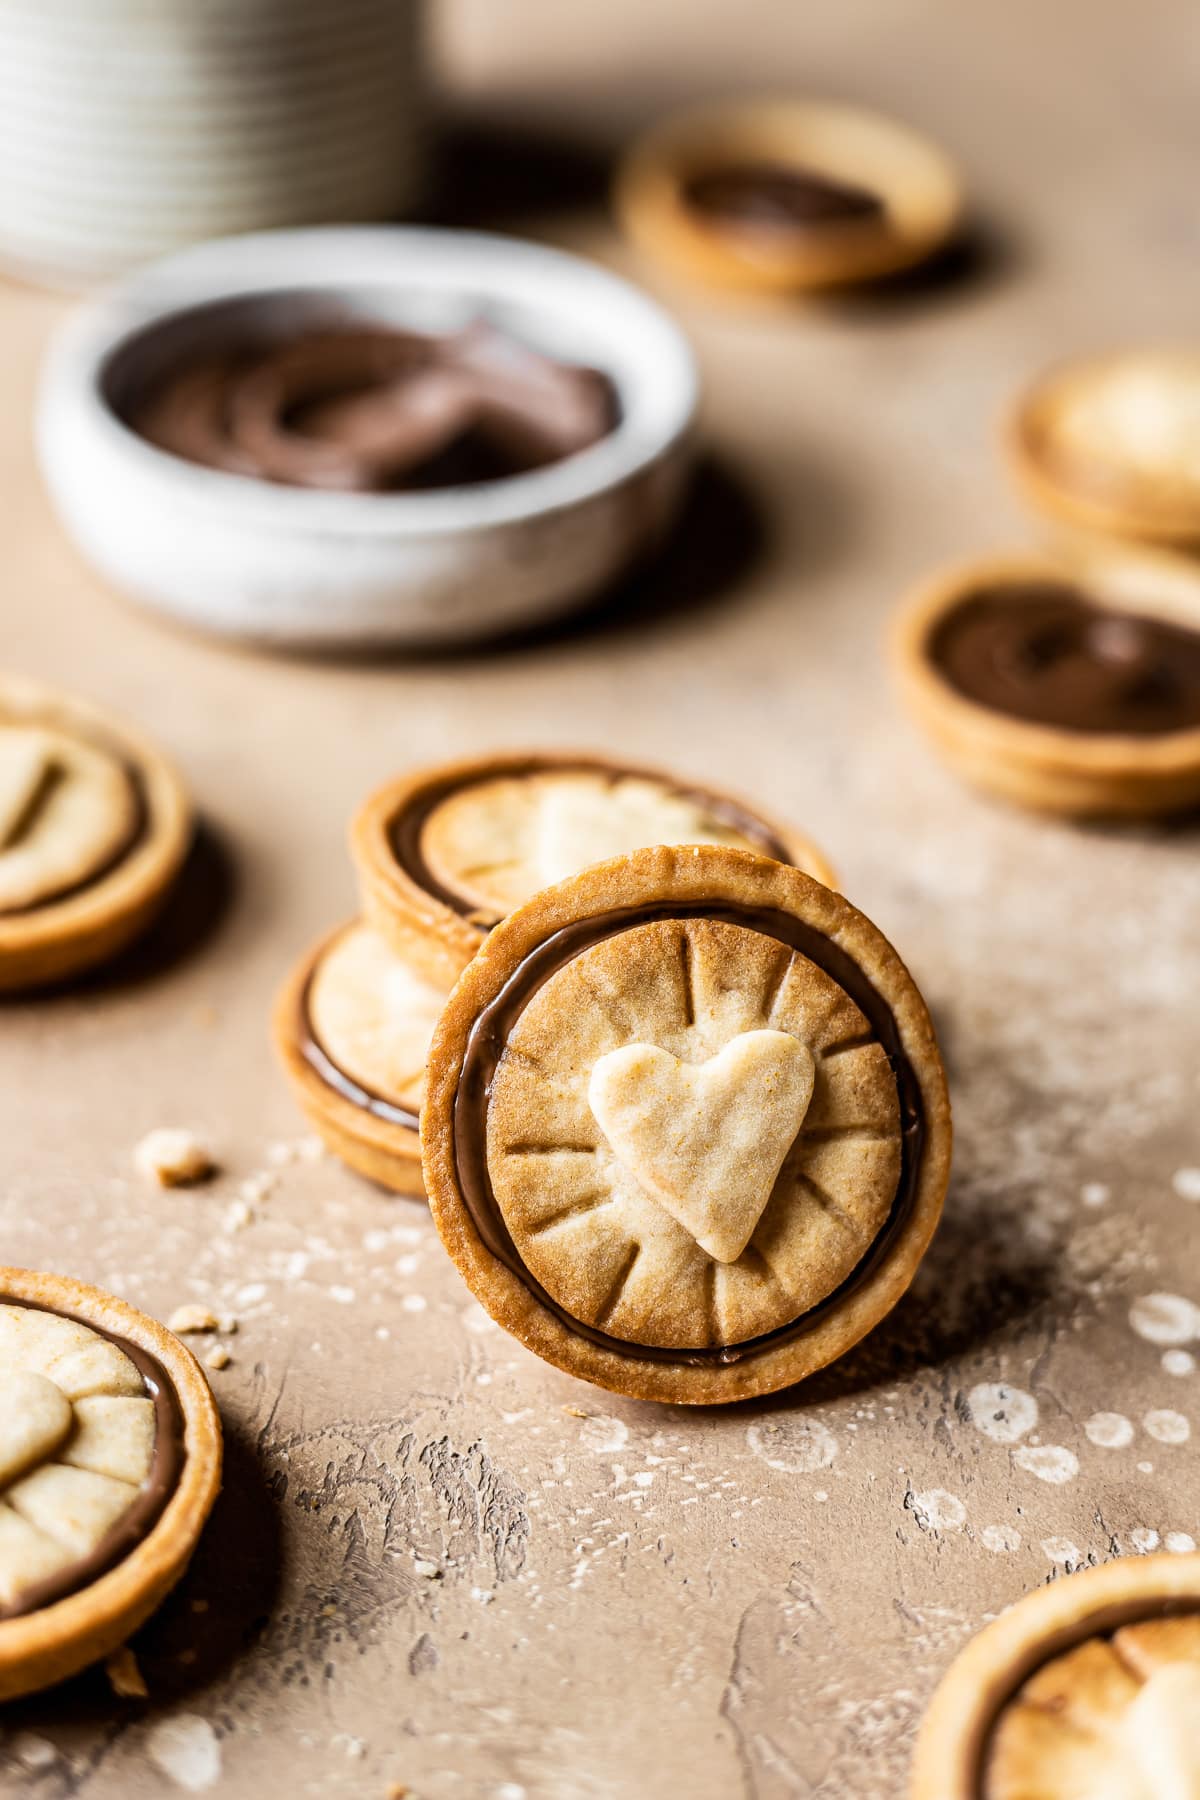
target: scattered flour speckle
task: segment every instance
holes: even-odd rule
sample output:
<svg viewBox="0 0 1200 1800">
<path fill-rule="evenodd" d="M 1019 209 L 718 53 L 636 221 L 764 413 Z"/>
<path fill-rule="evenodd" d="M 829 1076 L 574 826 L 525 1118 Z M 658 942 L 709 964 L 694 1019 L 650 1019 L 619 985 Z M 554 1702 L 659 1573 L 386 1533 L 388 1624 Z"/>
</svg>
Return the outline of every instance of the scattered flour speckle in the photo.
<svg viewBox="0 0 1200 1800">
<path fill-rule="evenodd" d="M 1004 1444 L 1016 1443 L 1036 1426 L 1039 1412 L 1038 1403 L 1031 1394 L 1003 1382 L 979 1384 L 971 1388 L 967 1396 L 967 1406 L 972 1422 L 979 1431 L 996 1442 Z"/>
<path fill-rule="evenodd" d="M 1153 1552 L 1158 1546 L 1160 1542 L 1159 1534 L 1155 1529 L 1139 1527 L 1132 1530 L 1129 1535 L 1131 1544 L 1135 1551 L 1141 1554 L 1147 1554 Z"/>
<path fill-rule="evenodd" d="M 1176 1554 L 1188 1554 L 1196 1550 L 1196 1541 L 1189 1533 L 1175 1531 L 1167 1533 L 1164 1540 L 1166 1551 Z"/>
<path fill-rule="evenodd" d="M 189 1792 L 201 1792 L 215 1786 L 221 1772 L 221 1750 L 211 1724 L 199 1715 L 183 1713 L 156 1723 L 147 1733 L 146 1748 L 151 1761 L 172 1781 Z"/>
<path fill-rule="evenodd" d="M 1098 1447 L 1109 1449 L 1119 1449 L 1128 1446 L 1134 1439 L 1134 1427 L 1128 1418 L 1116 1412 L 1096 1412 L 1085 1423 L 1084 1430 L 1089 1440 Z"/>
<path fill-rule="evenodd" d="M 1197 1366 L 1195 1356 L 1189 1351 L 1182 1349 L 1167 1349 L 1163 1354 L 1161 1361 L 1164 1372 L 1176 1376 L 1186 1376 L 1194 1372 Z"/>
<path fill-rule="evenodd" d="M 908 1492 L 904 1504 L 913 1514 L 919 1527 L 924 1531 L 937 1531 L 958 1532 L 966 1524 L 967 1510 L 961 1499 L 944 1489 L 933 1489 L 920 1492 Z"/>
<path fill-rule="evenodd" d="M 1200 1203 L 1200 1167 L 1184 1167 L 1177 1170 L 1172 1179 L 1172 1185 L 1177 1196 L 1191 1203 Z"/>
<path fill-rule="evenodd" d="M 994 1553 L 1012 1552 L 1020 1547 L 1021 1537 L 1018 1531 L 1008 1526 L 987 1526 L 980 1532 L 980 1540 L 984 1548 Z"/>
<path fill-rule="evenodd" d="M 1183 1296 L 1165 1293 L 1155 1293 L 1137 1298 L 1130 1308 L 1129 1320 L 1134 1331 L 1148 1341 L 1162 1345 L 1183 1345 L 1200 1335 L 1200 1309 Z"/>
<path fill-rule="evenodd" d="M 580 1427 L 579 1439 L 583 1447 L 595 1453 L 610 1453 L 619 1450 L 627 1443 L 629 1434 L 628 1427 L 622 1420 L 607 1415 L 599 1414 L 587 1418 Z"/>
<path fill-rule="evenodd" d="M 747 1429 L 747 1442 L 752 1452 L 764 1460 L 770 1468 L 790 1473 L 810 1474 L 833 1463 L 838 1451 L 837 1441 L 827 1429 L 816 1421 L 799 1417 L 777 1416 L 754 1423 Z"/>
<path fill-rule="evenodd" d="M 1050 1537 L 1042 1541 L 1042 1550 L 1052 1562 L 1065 1567 L 1075 1567 L 1081 1562 L 1081 1553 L 1078 1547 L 1070 1540 L 1063 1537 Z"/>
<path fill-rule="evenodd" d="M 1079 1471 L 1078 1461 L 1073 1452 L 1063 1446 L 1045 1445 L 1035 1447 L 1022 1445 L 1013 1452 L 1013 1458 L 1017 1465 L 1040 1480 L 1055 1485 L 1062 1485 L 1075 1478 Z"/>
<path fill-rule="evenodd" d="M 1171 1445 L 1186 1443 L 1190 1436 L 1190 1424 L 1182 1414 L 1169 1409 L 1157 1409 L 1149 1412 L 1143 1417 L 1143 1426 L 1147 1433 L 1158 1442 Z"/>
<path fill-rule="evenodd" d="M 1098 1182 L 1091 1182 L 1083 1185 L 1080 1196 L 1083 1204 L 1088 1207 L 1095 1208 L 1105 1205 L 1111 1197 L 1111 1191 L 1108 1185 Z"/>
</svg>

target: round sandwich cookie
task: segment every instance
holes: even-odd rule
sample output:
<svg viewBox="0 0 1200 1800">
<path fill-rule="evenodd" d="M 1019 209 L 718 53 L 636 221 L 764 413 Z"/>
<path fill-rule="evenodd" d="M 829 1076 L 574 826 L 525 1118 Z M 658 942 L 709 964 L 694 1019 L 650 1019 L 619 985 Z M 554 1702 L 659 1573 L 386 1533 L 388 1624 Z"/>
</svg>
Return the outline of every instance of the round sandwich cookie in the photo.
<svg viewBox="0 0 1200 1800">
<path fill-rule="evenodd" d="M 1131 1557 L 1060 1579 L 1025 1597 L 970 1642 L 951 1667 L 934 1696 L 918 1738 L 913 1765 L 912 1800 L 1193 1800 L 1200 1788 L 1200 1555 Z"/>
<path fill-rule="evenodd" d="M 922 589 L 900 613 L 892 638 L 893 659 L 904 700 L 947 761 L 976 785 L 1034 809 L 1074 816 L 1147 816 L 1180 810 L 1200 803 L 1200 579 L 1176 566 L 1184 559 L 1138 557 L 1133 559 L 1096 558 L 1071 567 L 1040 559 L 1013 557 L 983 561 L 951 572 Z"/>
<path fill-rule="evenodd" d="M 385 785 L 369 798 L 352 821 L 350 839 L 367 918 L 406 960 L 449 989 L 495 924 L 537 892 L 596 862 L 654 844 L 708 843 L 746 849 L 796 865 L 826 884 L 837 879 L 819 851 L 806 839 L 735 796 L 662 772 L 593 755 L 564 752 L 516 752 L 424 768 Z"/>
<path fill-rule="evenodd" d="M 828 103 L 778 100 L 725 106 L 673 117 L 634 145 L 618 176 L 617 209 L 628 233 L 642 248 L 699 283 L 779 294 L 832 287 L 885 277 L 927 259 L 952 237 L 962 223 L 963 197 L 957 173 L 940 149 L 902 124 L 856 107 Z"/>
<path fill-rule="evenodd" d="M 498 926 L 456 986 L 432 1040 L 422 1132 L 426 1189 L 441 1238 L 476 1297 L 493 1318 L 549 1362 L 601 1386 L 644 1399 L 689 1403 L 733 1401 L 786 1387 L 836 1358 L 876 1325 L 907 1288 L 938 1221 L 950 1167 L 950 1115 L 944 1075 L 930 1019 L 911 977 L 882 935 L 843 898 L 794 868 L 722 845 L 653 848 L 591 868 L 536 897 Z"/>
<path fill-rule="evenodd" d="M 274 1043 L 303 1111 L 329 1148 L 356 1171 L 401 1194 L 423 1194 L 418 1126 L 429 1043 L 449 991 L 449 984 L 436 985 L 414 970 L 372 926 L 357 920 L 329 935 L 299 961 L 279 995 L 274 1018 Z"/>
<path fill-rule="evenodd" d="M 222 1458 L 221 1421 L 206 1381 L 193 1356 L 170 1332 L 129 1305 L 79 1281 L 0 1266 L 0 1701 L 54 1684 L 114 1651 L 153 1612 L 183 1573 L 219 1490 Z"/>
<path fill-rule="evenodd" d="M 1019 401 L 1008 430 L 1008 447 L 1020 484 L 1041 510 L 1069 525 L 1165 545 L 1193 546 L 1200 542 L 1200 348 L 1136 350 L 1066 363 L 1038 379 Z"/>
<path fill-rule="evenodd" d="M 89 705 L 20 678 L 0 676 L 0 993 L 56 982 L 112 957 L 149 925 L 186 857 L 193 831 L 189 804 L 178 776 L 159 752 L 124 725 Z"/>
</svg>

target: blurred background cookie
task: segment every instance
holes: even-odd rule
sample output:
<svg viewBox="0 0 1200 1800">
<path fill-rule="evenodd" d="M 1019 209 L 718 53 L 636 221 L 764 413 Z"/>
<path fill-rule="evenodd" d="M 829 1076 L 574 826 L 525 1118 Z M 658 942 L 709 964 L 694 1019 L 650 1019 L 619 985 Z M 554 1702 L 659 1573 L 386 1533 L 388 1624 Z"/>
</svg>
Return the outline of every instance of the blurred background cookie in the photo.
<svg viewBox="0 0 1200 1800">
<path fill-rule="evenodd" d="M 1072 815 L 1149 815 L 1179 810 L 1200 802 L 1200 579 L 1185 580 L 1180 566 L 1141 560 L 1120 567 L 1098 557 L 1077 569 L 1044 559 L 1012 557 L 970 564 L 923 587 L 899 614 L 892 633 L 893 661 L 901 695 L 947 761 L 976 785 L 1035 809 Z"/>
<path fill-rule="evenodd" d="M 1194 547 L 1200 545 L 1200 350 L 1148 348 L 1068 362 L 1037 379 L 1018 402 L 1008 431 L 1012 460 L 1023 489 L 1042 511 L 1069 525 L 1149 542 Z"/>
<path fill-rule="evenodd" d="M 908 127 L 868 110 L 825 102 L 777 100 L 733 103 L 672 117 L 637 141 L 621 166 L 615 189 L 620 220 L 640 248 L 693 280 L 721 287 L 781 294 L 874 280 L 926 260 L 952 237 L 962 220 L 963 198 L 958 175 L 942 151 Z"/>
<path fill-rule="evenodd" d="M 0 993 L 59 981 L 112 957 L 150 924 L 185 859 L 192 835 L 191 807 L 178 776 L 161 753 L 131 728 L 88 703 L 17 677 L 0 675 Z"/>
</svg>

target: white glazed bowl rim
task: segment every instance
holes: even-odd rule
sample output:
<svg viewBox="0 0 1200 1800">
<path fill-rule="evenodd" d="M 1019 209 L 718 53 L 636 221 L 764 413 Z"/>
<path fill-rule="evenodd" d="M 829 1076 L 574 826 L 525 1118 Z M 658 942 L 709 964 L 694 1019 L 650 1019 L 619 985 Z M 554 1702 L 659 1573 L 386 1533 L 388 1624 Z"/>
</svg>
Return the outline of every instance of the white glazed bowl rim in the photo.
<svg viewBox="0 0 1200 1800">
<path fill-rule="evenodd" d="M 659 459 L 687 433 L 699 399 L 696 365 L 687 338 L 664 310 L 624 279 L 567 252 L 497 234 L 432 227 L 328 227 L 247 234 L 203 243 L 148 266 L 85 305 L 61 328 L 43 371 L 42 402 L 59 414 L 72 414 L 142 479 L 148 503 L 156 491 L 175 502 L 213 503 L 231 523 L 344 537 L 422 535 L 491 529 L 560 512 L 622 484 Z M 577 341 L 576 355 L 611 376 L 618 390 L 622 413 L 612 432 L 582 452 L 525 474 L 470 485 L 395 494 L 351 493 L 292 488 L 196 465 L 152 446 L 121 420 L 104 392 L 105 373 L 113 356 L 131 340 L 173 316 L 210 304 L 287 292 L 364 300 L 375 289 L 383 296 L 451 297 L 525 309 L 531 318 L 561 323 Z"/>
</svg>

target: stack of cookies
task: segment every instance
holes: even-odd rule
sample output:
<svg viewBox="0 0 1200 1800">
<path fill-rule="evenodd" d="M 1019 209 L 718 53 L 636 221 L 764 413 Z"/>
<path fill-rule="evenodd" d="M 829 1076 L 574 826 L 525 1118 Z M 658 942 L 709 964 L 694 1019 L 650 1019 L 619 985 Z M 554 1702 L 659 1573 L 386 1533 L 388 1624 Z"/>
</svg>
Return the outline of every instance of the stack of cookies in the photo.
<svg viewBox="0 0 1200 1800">
<path fill-rule="evenodd" d="M 509 754 L 425 768 L 391 781 L 368 798 L 351 822 L 350 842 L 362 899 L 362 917 L 335 929 L 302 958 L 281 993 L 275 1016 L 275 1041 L 303 1109 L 330 1148 L 357 1171 L 402 1194 L 423 1193 L 418 1125 L 430 1039 L 451 990 L 495 925 L 540 890 L 606 858 L 658 843 L 713 844 L 748 850 L 794 865 L 825 883 L 834 878 L 820 854 L 806 839 L 734 796 L 661 772 L 586 754 Z"/>
<path fill-rule="evenodd" d="M 294 970 L 277 1006 L 276 1039 L 302 1104 L 323 1138 L 352 1166 L 399 1192 L 426 1192 L 443 1243 L 483 1308 L 543 1359 L 599 1385 L 648 1399 L 694 1403 L 729 1401 L 786 1387 L 841 1354 L 888 1311 L 909 1284 L 937 1222 L 949 1174 L 950 1127 L 944 1075 L 928 1013 L 907 970 L 876 928 L 827 885 L 831 874 L 811 844 L 742 801 L 672 775 L 589 756 L 540 754 L 496 758 L 424 770 L 389 784 L 365 802 L 350 828 L 364 916 L 322 941 Z"/>
</svg>

